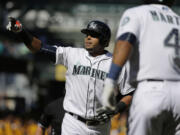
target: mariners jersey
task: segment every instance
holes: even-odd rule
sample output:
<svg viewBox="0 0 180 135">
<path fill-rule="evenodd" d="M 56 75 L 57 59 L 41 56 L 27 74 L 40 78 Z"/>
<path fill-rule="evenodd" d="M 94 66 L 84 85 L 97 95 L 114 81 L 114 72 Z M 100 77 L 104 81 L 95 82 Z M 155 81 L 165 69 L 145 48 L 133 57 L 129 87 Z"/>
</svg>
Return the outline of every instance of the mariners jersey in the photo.
<svg viewBox="0 0 180 135">
<path fill-rule="evenodd" d="M 93 118 L 97 115 L 96 113 L 96 109 L 102 107 L 101 100 L 102 95 L 104 86 L 104 81 L 106 77 L 110 67 L 110 65 L 112 61 L 112 56 L 113 55 L 108 52 L 105 54 L 95 57 L 90 56 L 88 52 L 84 49 L 82 48 L 62 47 L 58 47 L 56 53 L 56 64 L 62 64 L 67 68 L 66 77 L 66 92 L 63 105 L 65 110 L 71 112 L 80 116 L 87 119 L 95 119 Z M 125 92 L 122 93 L 125 94 Z"/>
<path fill-rule="evenodd" d="M 130 58 L 131 70 L 132 68 L 131 75 L 131 81 L 137 80 L 139 81 L 149 79 L 177 80 L 180 80 L 180 17 L 175 13 L 168 7 L 163 5 L 157 4 L 151 4 L 149 5 L 144 5 L 133 8 L 126 10 L 122 17 L 120 21 L 119 28 L 117 34 L 117 38 L 123 34 L 129 32 L 135 35 L 137 39 L 137 43 L 134 46 L 134 50 Z"/>
</svg>

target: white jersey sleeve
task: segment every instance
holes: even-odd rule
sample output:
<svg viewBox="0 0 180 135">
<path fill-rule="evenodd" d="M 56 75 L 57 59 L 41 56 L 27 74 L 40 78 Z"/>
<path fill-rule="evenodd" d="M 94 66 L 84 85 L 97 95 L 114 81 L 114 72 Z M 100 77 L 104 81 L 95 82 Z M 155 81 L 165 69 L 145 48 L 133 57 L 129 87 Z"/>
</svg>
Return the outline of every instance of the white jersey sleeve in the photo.
<svg viewBox="0 0 180 135">
<path fill-rule="evenodd" d="M 55 64 L 61 64 L 65 66 L 67 69 L 68 59 L 68 55 L 73 53 L 73 48 L 71 47 L 58 47 L 56 51 L 56 60 Z"/>
<path fill-rule="evenodd" d="M 117 40 L 122 34 L 127 33 L 127 32 L 132 33 L 137 36 L 139 35 L 140 25 L 141 24 L 139 20 L 138 15 L 137 16 L 136 12 L 132 12 L 129 8 L 129 10 L 126 10 L 123 15 L 120 21 L 119 26 L 117 33 L 117 38 L 116 36 Z"/>
</svg>

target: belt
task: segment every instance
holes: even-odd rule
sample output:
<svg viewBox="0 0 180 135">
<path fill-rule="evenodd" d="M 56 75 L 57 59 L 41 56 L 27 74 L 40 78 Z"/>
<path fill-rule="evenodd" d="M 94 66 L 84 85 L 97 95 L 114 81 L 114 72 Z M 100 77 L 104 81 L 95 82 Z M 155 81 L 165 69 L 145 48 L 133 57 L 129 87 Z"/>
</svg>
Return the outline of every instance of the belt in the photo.
<svg viewBox="0 0 180 135">
<path fill-rule="evenodd" d="M 165 80 L 157 79 L 148 79 L 145 81 L 163 81 Z"/>
<path fill-rule="evenodd" d="M 72 116 L 76 119 L 84 123 L 89 126 L 95 126 L 100 124 L 100 122 L 96 120 L 89 120 L 82 118 L 82 117 L 70 112 L 65 111 L 67 112 L 66 113 L 70 114 Z"/>
</svg>

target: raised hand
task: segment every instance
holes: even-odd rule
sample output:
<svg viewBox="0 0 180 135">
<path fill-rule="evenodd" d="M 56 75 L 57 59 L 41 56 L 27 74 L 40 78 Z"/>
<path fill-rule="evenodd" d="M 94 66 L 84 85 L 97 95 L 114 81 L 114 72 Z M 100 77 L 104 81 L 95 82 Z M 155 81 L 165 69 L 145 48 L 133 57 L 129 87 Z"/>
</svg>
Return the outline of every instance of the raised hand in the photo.
<svg viewBox="0 0 180 135">
<path fill-rule="evenodd" d="M 22 31 L 22 25 L 19 20 L 16 19 L 12 17 L 9 17 L 9 21 L 7 27 L 6 25 L 6 29 L 15 33 L 18 33 Z"/>
</svg>

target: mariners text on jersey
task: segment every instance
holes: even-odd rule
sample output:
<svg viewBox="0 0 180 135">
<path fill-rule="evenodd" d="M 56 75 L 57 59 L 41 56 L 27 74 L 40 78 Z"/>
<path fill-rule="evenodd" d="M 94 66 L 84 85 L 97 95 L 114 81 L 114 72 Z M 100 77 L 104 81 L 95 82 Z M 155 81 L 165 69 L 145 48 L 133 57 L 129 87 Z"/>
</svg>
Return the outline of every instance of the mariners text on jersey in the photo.
<svg viewBox="0 0 180 135">
<path fill-rule="evenodd" d="M 78 65 L 74 65 L 73 69 L 73 73 L 71 74 L 76 75 L 89 75 L 94 78 L 97 78 L 103 80 L 106 78 L 107 74 L 106 72 L 96 69 L 92 68 L 89 66 Z"/>
<path fill-rule="evenodd" d="M 160 12 L 155 11 L 151 10 L 153 11 L 150 11 L 150 13 L 152 17 L 153 20 L 156 21 L 160 21 L 166 23 L 177 25 L 180 25 L 180 18 L 178 16 L 174 16 L 166 14 L 164 14 Z"/>
</svg>

